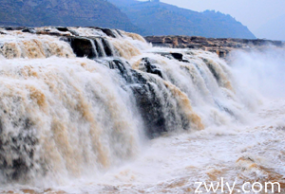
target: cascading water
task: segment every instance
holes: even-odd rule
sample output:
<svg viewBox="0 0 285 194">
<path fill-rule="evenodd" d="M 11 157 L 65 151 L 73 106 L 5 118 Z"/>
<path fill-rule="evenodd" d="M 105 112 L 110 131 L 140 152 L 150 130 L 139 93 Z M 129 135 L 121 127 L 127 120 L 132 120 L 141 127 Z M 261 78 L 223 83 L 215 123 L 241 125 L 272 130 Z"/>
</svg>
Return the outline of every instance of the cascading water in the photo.
<svg viewBox="0 0 285 194">
<path fill-rule="evenodd" d="M 116 169 L 130 159 L 139 157 L 147 138 L 151 139 L 171 133 L 177 133 L 185 131 L 197 131 L 214 127 L 248 124 L 250 112 L 260 107 L 260 99 L 243 90 L 226 62 L 214 54 L 205 51 L 153 48 L 139 35 L 116 30 L 93 28 L 51 28 L 44 28 L 13 30 L 0 29 L 0 84 L 0 180 L 5 192 L 16 184 L 41 188 L 49 188 L 53 185 L 66 185 L 69 180 L 84 177 L 95 176 Z"/>
</svg>

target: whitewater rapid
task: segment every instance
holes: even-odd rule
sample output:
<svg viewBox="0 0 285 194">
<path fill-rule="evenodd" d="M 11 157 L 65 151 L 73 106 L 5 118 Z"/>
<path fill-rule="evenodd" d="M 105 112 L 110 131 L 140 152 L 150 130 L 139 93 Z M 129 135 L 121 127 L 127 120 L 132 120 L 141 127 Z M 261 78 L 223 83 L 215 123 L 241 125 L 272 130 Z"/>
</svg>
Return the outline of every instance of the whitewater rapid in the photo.
<svg viewBox="0 0 285 194">
<path fill-rule="evenodd" d="M 270 57 L 272 53 L 265 51 L 267 57 L 260 51 L 252 53 L 237 52 L 229 62 L 219 58 L 216 54 L 204 51 L 181 49 L 157 48 L 151 46 L 139 35 L 116 30 L 93 28 L 70 28 L 66 29 L 49 27 L 30 30 L 14 30 L 0 29 L 0 75 L 0 193 L 23 193 L 188 193 L 194 193 L 195 187 L 194 183 L 198 181 L 216 181 L 222 177 L 229 181 L 236 181 L 240 185 L 246 181 L 278 181 L 284 185 L 284 126 L 285 102 L 282 98 L 282 65 L 284 57 Z M 273 51 L 277 56 L 285 54 L 283 50 Z M 274 85 L 266 85 L 267 81 Z"/>
</svg>

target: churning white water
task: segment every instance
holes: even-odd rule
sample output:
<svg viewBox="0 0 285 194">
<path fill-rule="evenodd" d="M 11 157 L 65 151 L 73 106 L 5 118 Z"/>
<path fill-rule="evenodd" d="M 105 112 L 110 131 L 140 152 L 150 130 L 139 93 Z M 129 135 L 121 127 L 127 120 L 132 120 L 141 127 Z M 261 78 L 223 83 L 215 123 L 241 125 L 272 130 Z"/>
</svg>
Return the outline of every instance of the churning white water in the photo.
<svg viewBox="0 0 285 194">
<path fill-rule="evenodd" d="M 0 192 L 5 193 L 169 193 L 195 193 L 197 181 L 218 181 L 222 177 L 229 182 L 236 181 L 237 187 L 248 181 L 277 182 L 284 188 L 285 162 L 285 108 L 283 76 L 285 58 L 284 50 L 272 48 L 266 51 L 244 52 L 239 51 L 232 54 L 229 63 L 210 52 L 181 49 L 153 48 L 138 35 L 116 30 L 93 28 L 39 28 L 25 32 L 18 30 L 11 31 L 0 29 L 3 33 L 0 38 Z"/>
</svg>

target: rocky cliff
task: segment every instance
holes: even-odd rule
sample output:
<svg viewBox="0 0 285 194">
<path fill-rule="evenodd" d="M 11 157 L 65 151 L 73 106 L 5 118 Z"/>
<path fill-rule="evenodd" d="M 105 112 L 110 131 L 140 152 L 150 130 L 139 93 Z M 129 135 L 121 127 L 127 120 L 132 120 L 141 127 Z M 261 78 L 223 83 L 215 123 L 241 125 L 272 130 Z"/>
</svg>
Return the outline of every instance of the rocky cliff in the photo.
<svg viewBox="0 0 285 194">
<path fill-rule="evenodd" d="M 260 39 L 244 39 L 222 38 L 209 38 L 194 36 L 149 36 L 144 38 L 155 46 L 163 47 L 178 48 L 182 48 L 199 49 L 207 51 L 215 52 L 221 57 L 227 56 L 232 50 L 237 49 L 242 49 L 246 50 L 251 49 L 261 49 L 265 47 L 270 45 L 278 47 L 284 47 L 285 43 L 281 41 L 276 41 Z"/>
</svg>

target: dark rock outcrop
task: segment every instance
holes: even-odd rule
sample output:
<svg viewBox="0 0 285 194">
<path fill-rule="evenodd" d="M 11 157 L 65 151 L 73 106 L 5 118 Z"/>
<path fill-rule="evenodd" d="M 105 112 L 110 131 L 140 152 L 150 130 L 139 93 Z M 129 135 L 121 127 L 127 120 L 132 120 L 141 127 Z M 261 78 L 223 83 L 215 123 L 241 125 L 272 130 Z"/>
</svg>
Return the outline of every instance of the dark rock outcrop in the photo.
<svg viewBox="0 0 285 194">
<path fill-rule="evenodd" d="M 176 106 L 175 102 L 169 102 L 168 100 L 172 94 L 167 87 L 163 84 L 162 79 L 158 78 L 150 77 L 138 71 L 131 69 L 128 63 L 119 59 L 116 59 L 109 61 L 109 68 L 111 69 L 117 70 L 120 75 L 125 79 L 126 85 L 122 87 L 127 87 L 131 89 L 135 98 L 137 105 L 139 111 L 141 115 L 146 128 L 145 134 L 150 138 L 154 138 L 168 132 L 173 131 L 178 127 L 180 122 L 184 124 L 180 127 L 186 130 L 191 126 L 189 121 L 184 119 L 183 114 L 176 109 L 170 108 Z M 141 62 L 146 69 L 146 73 L 155 74 L 162 78 L 163 77 L 161 72 L 155 65 L 151 64 L 151 61 L 147 58 L 143 58 Z M 167 116 L 171 114 L 171 118 Z"/>
<path fill-rule="evenodd" d="M 63 37 L 60 39 L 69 42 L 73 50 L 77 57 L 87 57 L 93 59 L 99 57 L 115 56 L 116 54 L 114 50 L 112 49 L 111 45 L 108 40 L 101 37 L 89 37 L 71 36 L 66 36 L 68 37 Z"/>
</svg>

